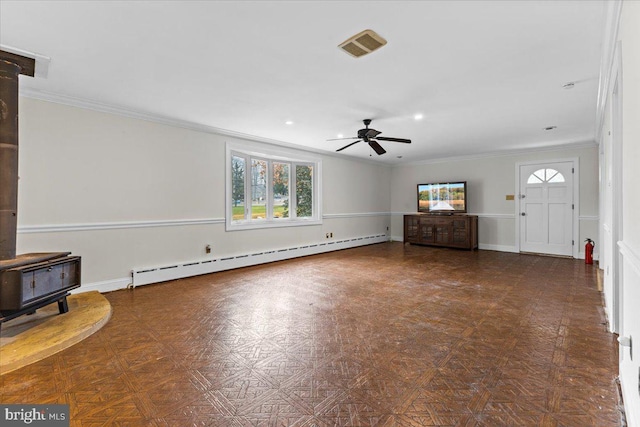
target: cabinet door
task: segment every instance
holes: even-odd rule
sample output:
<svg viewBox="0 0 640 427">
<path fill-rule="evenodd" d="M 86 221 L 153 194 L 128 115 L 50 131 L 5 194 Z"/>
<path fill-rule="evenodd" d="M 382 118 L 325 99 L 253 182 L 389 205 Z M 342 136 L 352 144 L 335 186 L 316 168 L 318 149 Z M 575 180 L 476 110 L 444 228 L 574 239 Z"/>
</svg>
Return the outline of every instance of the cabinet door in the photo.
<svg viewBox="0 0 640 427">
<path fill-rule="evenodd" d="M 420 223 L 420 243 L 434 243 L 435 241 L 435 237 L 434 228 L 433 224 L 429 223 L 430 222 Z"/>
<path fill-rule="evenodd" d="M 415 216 L 404 216 L 404 229 L 405 234 L 404 239 L 408 242 L 417 242 L 419 239 L 419 233 L 418 229 L 419 225 L 419 218 Z"/>
<path fill-rule="evenodd" d="M 469 236 L 468 223 L 467 219 L 453 219 L 453 229 L 452 244 L 458 246 L 465 247 L 469 247 Z"/>
<path fill-rule="evenodd" d="M 450 225 L 439 224 L 435 226 L 435 243 L 442 244 L 450 244 L 451 238 L 451 234 Z"/>
</svg>

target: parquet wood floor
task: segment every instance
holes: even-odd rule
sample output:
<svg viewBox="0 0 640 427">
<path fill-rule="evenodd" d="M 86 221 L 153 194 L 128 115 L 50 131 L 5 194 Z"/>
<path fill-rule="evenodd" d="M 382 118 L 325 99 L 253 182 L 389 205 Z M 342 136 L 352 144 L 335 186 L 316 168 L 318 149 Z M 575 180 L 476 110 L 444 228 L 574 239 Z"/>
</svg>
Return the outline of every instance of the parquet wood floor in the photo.
<svg viewBox="0 0 640 427">
<path fill-rule="evenodd" d="M 613 335 L 607 332 L 594 267 L 575 260 L 485 251 L 473 252 L 403 245 L 398 242 L 370 246 L 109 293 L 113 311 L 111 322 L 86 340 L 51 357 L 0 377 L 2 403 L 70 403 L 72 426 L 507 426 L 620 426 L 616 383 L 618 351 Z"/>
</svg>

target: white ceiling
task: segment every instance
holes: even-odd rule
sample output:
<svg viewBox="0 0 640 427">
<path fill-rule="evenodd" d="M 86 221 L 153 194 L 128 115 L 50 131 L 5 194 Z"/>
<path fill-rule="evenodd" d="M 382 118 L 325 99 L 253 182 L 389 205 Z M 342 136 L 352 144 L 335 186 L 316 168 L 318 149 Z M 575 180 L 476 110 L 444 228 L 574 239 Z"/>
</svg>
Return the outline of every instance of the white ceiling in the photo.
<svg viewBox="0 0 640 427">
<path fill-rule="evenodd" d="M 0 44 L 51 57 L 47 78 L 21 78 L 21 88 L 29 93 L 64 97 L 189 123 L 332 152 L 351 141 L 325 141 L 340 134 L 354 137 L 366 117 L 383 136 L 413 139 L 412 145 L 380 141 L 387 153 L 379 157 L 364 143 L 359 143 L 339 153 L 393 164 L 414 161 L 593 142 L 604 10 L 602 1 L 176 1 L 0 1 Z M 356 60 L 336 47 L 341 42 L 365 29 L 372 29 L 388 40 L 387 46 Z M 562 89 L 567 82 L 576 82 L 573 90 Z M 412 117 L 418 112 L 425 117 L 418 122 Z"/>
</svg>

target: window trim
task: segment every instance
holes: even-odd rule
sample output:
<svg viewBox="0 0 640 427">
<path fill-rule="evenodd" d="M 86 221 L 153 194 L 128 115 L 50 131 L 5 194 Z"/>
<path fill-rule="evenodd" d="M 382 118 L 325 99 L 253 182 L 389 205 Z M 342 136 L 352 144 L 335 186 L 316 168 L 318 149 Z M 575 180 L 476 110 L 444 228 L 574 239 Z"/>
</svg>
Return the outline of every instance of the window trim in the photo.
<svg viewBox="0 0 640 427">
<path fill-rule="evenodd" d="M 315 225 L 322 225 L 322 193 L 321 189 L 322 175 L 322 160 L 302 152 L 280 148 L 272 148 L 248 142 L 243 144 L 231 142 L 227 142 L 225 160 L 225 223 L 227 231 Z M 245 173 L 251 166 L 251 159 L 255 158 L 268 161 L 267 166 L 267 187 L 266 218 L 262 220 L 245 219 L 240 221 L 233 221 L 232 184 L 232 156 L 244 157 L 246 162 Z M 272 192 L 273 162 L 285 162 L 291 165 L 289 176 L 289 198 L 290 202 L 295 199 L 295 165 L 308 165 L 313 167 L 312 183 L 313 187 L 313 217 L 298 218 L 294 209 L 289 209 L 289 218 L 273 218 L 273 197 Z M 247 202 L 247 195 L 251 194 L 250 179 L 245 179 L 245 216 L 247 212 L 246 203 L 251 203 L 250 198 Z M 252 210 L 249 205 L 249 215 Z"/>
<path fill-rule="evenodd" d="M 551 168 L 542 168 L 535 171 L 530 174 L 527 180 L 527 184 L 546 184 L 565 183 L 565 178 L 563 174 L 559 171 L 555 169 Z M 532 182 L 532 177 L 534 177 L 540 182 Z M 542 171 L 544 179 L 537 173 Z M 552 175 L 548 177 L 550 171 Z M 554 180 L 557 176 L 559 178 Z"/>
</svg>

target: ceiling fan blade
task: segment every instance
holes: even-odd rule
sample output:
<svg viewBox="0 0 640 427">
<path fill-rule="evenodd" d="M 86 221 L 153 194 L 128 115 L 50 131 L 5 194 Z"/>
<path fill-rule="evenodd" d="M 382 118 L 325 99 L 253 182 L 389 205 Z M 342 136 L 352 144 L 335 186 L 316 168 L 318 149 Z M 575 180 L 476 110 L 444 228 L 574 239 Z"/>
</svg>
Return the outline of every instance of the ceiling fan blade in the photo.
<svg viewBox="0 0 640 427">
<path fill-rule="evenodd" d="M 386 150 L 385 150 L 379 145 L 377 141 L 371 140 L 368 142 L 371 148 L 379 155 L 386 153 Z"/>
<path fill-rule="evenodd" d="M 337 152 L 341 151 L 361 141 L 362 140 L 359 140 L 355 141 L 335 151 Z"/>
<path fill-rule="evenodd" d="M 333 141 L 340 140 L 357 139 L 361 139 L 358 137 L 347 137 L 343 138 L 329 139 L 325 140 L 327 141 Z"/>
<path fill-rule="evenodd" d="M 406 143 L 411 143 L 411 140 L 409 139 L 398 138 L 388 137 L 377 137 L 378 140 L 388 141 Z"/>
</svg>

